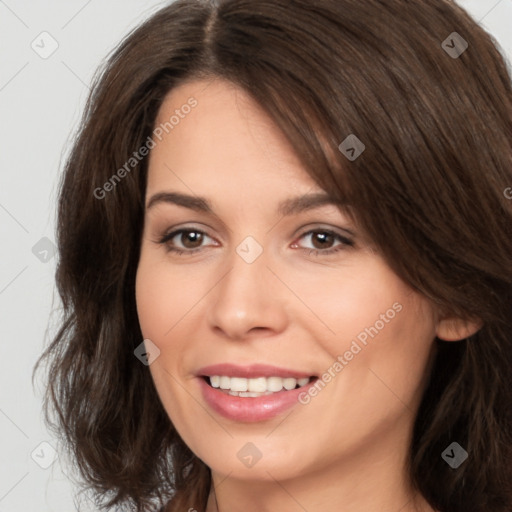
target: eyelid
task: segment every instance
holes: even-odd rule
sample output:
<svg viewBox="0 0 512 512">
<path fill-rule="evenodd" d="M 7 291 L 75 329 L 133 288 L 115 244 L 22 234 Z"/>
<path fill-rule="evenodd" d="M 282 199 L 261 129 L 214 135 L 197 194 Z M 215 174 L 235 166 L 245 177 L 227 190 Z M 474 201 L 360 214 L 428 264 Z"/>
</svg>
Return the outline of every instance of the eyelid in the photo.
<svg viewBox="0 0 512 512">
<path fill-rule="evenodd" d="M 184 232 L 196 232 L 201 234 L 215 241 L 215 238 L 208 234 L 208 232 L 203 229 L 192 226 L 185 226 L 183 227 L 176 227 L 166 230 L 163 234 L 158 236 L 158 239 L 154 241 L 161 244 L 165 244 L 173 238 L 180 234 Z M 195 249 L 189 249 L 186 251 L 190 252 Z"/>
<path fill-rule="evenodd" d="M 336 227 L 331 225 L 327 225 L 324 223 L 310 223 L 303 227 L 296 231 L 302 234 L 293 236 L 302 236 L 311 232 L 323 231 L 332 233 L 341 236 L 341 237 L 355 239 L 356 235 L 353 231 L 347 228 Z M 301 231 L 304 229 L 306 231 Z"/>
<path fill-rule="evenodd" d="M 329 251 L 335 251 L 337 246 L 338 247 L 341 245 L 347 247 L 351 247 L 355 246 L 354 236 L 348 236 L 340 233 L 336 230 L 331 228 L 319 227 L 313 227 L 301 233 L 297 236 L 295 240 L 292 244 L 292 246 L 296 246 L 300 249 L 302 249 L 314 252 L 329 254 Z M 315 233 L 325 233 L 333 236 L 341 242 L 332 248 L 324 249 L 311 249 L 305 248 L 298 246 L 298 241 L 309 235 L 313 235 Z"/>
</svg>

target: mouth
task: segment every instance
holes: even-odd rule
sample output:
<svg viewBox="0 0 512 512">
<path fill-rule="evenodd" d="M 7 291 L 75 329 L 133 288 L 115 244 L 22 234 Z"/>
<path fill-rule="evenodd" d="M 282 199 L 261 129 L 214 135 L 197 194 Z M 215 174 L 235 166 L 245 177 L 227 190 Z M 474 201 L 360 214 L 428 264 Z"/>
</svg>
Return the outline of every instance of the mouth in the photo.
<svg viewBox="0 0 512 512">
<path fill-rule="evenodd" d="M 318 376 L 296 369 L 281 367 L 273 365 L 256 363 L 245 365 L 226 363 L 221 363 L 207 366 L 199 369 L 196 374 L 201 394 L 206 405 L 213 411 L 232 421 L 241 422 L 257 422 L 270 420 L 299 404 L 299 397 L 317 382 Z"/>
<path fill-rule="evenodd" d="M 201 376 L 208 386 L 217 390 L 231 396 L 249 398 L 255 398 L 263 396 L 271 395 L 285 391 L 292 391 L 306 386 L 317 379 L 317 376 L 303 377 L 290 377 L 268 376 L 263 376 L 251 378 L 236 377 L 232 377 L 224 375 Z"/>
</svg>

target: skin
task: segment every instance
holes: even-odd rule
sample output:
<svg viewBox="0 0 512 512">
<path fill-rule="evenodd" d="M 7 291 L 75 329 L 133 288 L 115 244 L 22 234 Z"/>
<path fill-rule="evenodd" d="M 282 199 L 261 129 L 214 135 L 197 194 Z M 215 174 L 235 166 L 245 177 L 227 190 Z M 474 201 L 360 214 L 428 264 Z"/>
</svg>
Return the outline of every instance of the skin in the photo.
<svg viewBox="0 0 512 512">
<path fill-rule="evenodd" d="M 459 340 L 475 332 L 480 325 L 440 316 L 426 299 L 403 282 L 371 246 L 360 229 L 333 204 L 287 217 L 277 214 L 277 205 L 284 199 L 322 191 L 303 168 L 283 134 L 245 92 L 225 80 L 194 80 L 170 91 L 161 107 L 156 124 L 164 122 L 193 95 L 199 104 L 150 151 L 146 205 L 155 193 L 171 191 L 206 197 L 211 201 L 215 215 L 168 203 L 156 204 L 146 211 L 136 285 L 138 315 L 144 339 L 150 339 L 161 352 L 149 368 L 165 410 L 186 444 L 212 469 L 213 483 L 207 510 L 224 512 L 319 511 L 332 510 L 397 512 L 434 510 L 410 488 L 404 467 L 413 423 L 434 353 L 434 336 L 447 340 Z M 242 364 L 260 362 L 320 375 L 332 367 L 338 355 L 344 355 L 357 335 L 374 324 L 397 302 L 402 308 L 307 405 L 298 404 L 272 420 L 251 423 L 230 421 L 211 410 L 201 396 L 196 371 L 206 365 L 227 362 Z M 166 233 L 185 228 L 205 232 L 203 239 L 178 234 L 167 244 L 186 250 L 201 249 L 193 254 L 177 255 L 158 242 Z M 250 265 L 236 253 L 236 247 L 249 235 L 261 245 L 263 253 Z M 351 229 L 355 245 L 328 255 L 321 252 L 341 245 L 339 238 L 321 239 L 322 229 L 330 229 L 346 237 Z M 263 457 L 249 469 L 237 458 L 237 453 L 247 442 L 255 444 Z M 307 249 L 316 249 L 319 254 L 309 255 Z"/>
</svg>

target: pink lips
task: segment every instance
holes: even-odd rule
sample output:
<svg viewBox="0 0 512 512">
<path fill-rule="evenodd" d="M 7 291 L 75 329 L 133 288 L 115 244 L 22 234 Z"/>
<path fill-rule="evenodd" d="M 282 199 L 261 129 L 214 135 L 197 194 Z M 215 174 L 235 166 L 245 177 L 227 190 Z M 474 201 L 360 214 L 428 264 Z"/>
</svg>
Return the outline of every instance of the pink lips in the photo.
<svg viewBox="0 0 512 512">
<path fill-rule="evenodd" d="M 197 372 L 198 380 L 202 395 L 206 403 L 216 412 L 224 417 L 234 421 L 243 422 L 255 422 L 268 420 L 278 415 L 297 404 L 299 394 L 307 391 L 310 386 L 314 385 L 316 378 L 303 387 L 288 391 L 284 390 L 268 395 L 257 397 L 244 397 L 232 396 L 216 388 L 211 387 L 206 381 L 205 376 L 211 376 L 215 375 L 246 378 L 267 377 L 275 376 L 283 378 L 289 377 L 298 378 L 311 377 L 311 374 L 265 365 L 238 366 L 230 364 L 219 364 L 202 368 Z"/>
<path fill-rule="evenodd" d="M 311 377 L 313 374 L 291 370 L 269 365 L 255 364 L 247 366 L 240 366 L 226 363 L 204 367 L 198 370 L 197 375 L 200 376 L 211 376 L 218 375 L 223 376 L 247 378 L 266 377 L 270 377 L 274 376 L 284 378 L 290 377 L 299 379 L 300 378 Z"/>
</svg>

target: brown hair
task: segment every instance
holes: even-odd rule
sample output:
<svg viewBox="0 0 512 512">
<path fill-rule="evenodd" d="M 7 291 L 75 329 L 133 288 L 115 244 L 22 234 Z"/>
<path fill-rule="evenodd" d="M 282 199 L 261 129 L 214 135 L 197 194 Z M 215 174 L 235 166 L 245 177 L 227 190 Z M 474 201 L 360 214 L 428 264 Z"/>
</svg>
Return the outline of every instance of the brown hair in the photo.
<svg viewBox="0 0 512 512">
<path fill-rule="evenodd" d="M 46 358 L 49 363 L 49 383 L 44 404 L 46 422 L 62 436 L 87 485 L 110 505 L 131 503 L 140 512 L 173 497 L 172 510 L 204 509 L 211 479 L 209 468 L 188 449 L 172 425 L 157 395 L 149 370 L 133 355 L 142 338 L 136 311 L 134 286 L 143 222 L 147 159 L 142 159 L 101 199 L 95 193 L 148 140 L 164 96 L 179 84 L 196 77 L 223 77 L 245 89 L 268 113 L 288 137 L 309 174 L 323 188 L 350 202 L 359 221 L 398 276 L 433 302 L 440 311 L 483 320 L 483 327 L 467 340 L 449 343 L 436 339 L 439 348 L 415 423 L 409 463 L 410 479 L 433 507 L 443 512 L 510 512 L 512 503 L 512 203 L 503 192 L 512 185 L 512 95 L 510 74 L 493 38 L 452 0 L 224 0 L 220 1 L 178 0 L 153 15 L 120 44 L 95 80 L 81 127 L 63 173 L 58 208 L 58 245 L 60 257 L 56 278 L 65 313 L 60 328 L 36 366 Z M 454 440 L 467 450 L 470 459 L 454 470 L 440 456 Z M 348 160 L 337 147 L 352 133 L 367 147 L 356 160 Z M 458 58 L 441 45 L 455 31 L 469 44 Z"/>
</svg>

